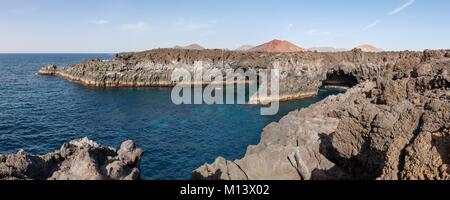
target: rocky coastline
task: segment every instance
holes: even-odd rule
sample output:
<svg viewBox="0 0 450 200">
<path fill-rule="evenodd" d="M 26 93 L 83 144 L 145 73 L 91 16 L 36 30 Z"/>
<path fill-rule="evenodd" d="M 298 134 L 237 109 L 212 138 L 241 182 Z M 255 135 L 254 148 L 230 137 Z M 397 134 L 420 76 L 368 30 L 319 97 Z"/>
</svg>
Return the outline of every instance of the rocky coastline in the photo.
<svg viewBox="0 0 450 200">
<path fill-rule="evenodd" d="M 230 161 L 220 157 L 212 164 L 206 164 L 193 171 L 192 179 L 211 180 L 305 180 L 344 179 L 387 180 L 412 179 L 416 180 L 435 179 L 450 179 L 450 73 L 450 50 L 387 52 L 370 53 L 355 49 L 351 51 L 332 53 L 303 52 L 289 53 L 241 52 L 217 50 L 200 50 L 159 49 L 144 52 L 119 54 L 111 61 L 92 60 L 60 69 L 53 65 L 45 66 L 38 74 L 57 76 L 89 86 L 100 87 L 172 87 L 177 83 L 170 80 L 172 72 L 178 69 L 185 69 L 192 73 L 201 69 L 218 69 L 224 73 L 241 69 L 245 71 L 252 69 L 278 69 L 280 73 L 280 100 L 289 100 L 314 95 L 323 85 L 339 83 L 350 88 L 345 94 L 330 97 L 305 109 L 292 112 L 277 123 L 270 124 L 263 131 L 260 143 L 255 146 L 249 146 L 246 155 L 240 160 Z"/>
<path fill-rule="evenodd" d="M 142 149 L 136 147 L 133 141 L 126 141 L 121 144 L 119 151 L 109 147 L 104 147 L 86 138 L 84 138 L 66 143 L 57 151 L 40 156 L 31 155 L 22 150 L 16 154 L 0 155 L 0 180 L 137 180 L 141 179 L 140 162 L 144 152 Z"/>
<path fill-rule="evenodd" d="M 425 61 L 411 69 L 405 68 L 391 71 L 387 70 L 384 74 L 371 81 L 365 81 L 349 90 L 344 94 L 330 97 L 323 101 L 304 109 L 292 112 L 286 116 L 279 122 L 268 125 L 264 130 L 260 143 L 255 146 L 249 146 L 246 155 L 240 160 L 230 161 L 220 157 L 212 164 L 205 164 L 193 172 L 192 179 L 209 180 L 348 180 L 362 179 L 367 180 L 450 180 L 450 58 L 440 58 Z"/>
<path fill-rule="evenodd" d="M 182 69 L 193 74 L 200 71 L 218 70 L 223 74 L 232 74 L 238 71 L 245 72 L 277 69 L 280 73 L 280 92 L 279 101 L 303 98 L 316 94 L 327 78 L 335 74 L 349 75 L 353 80 L 351 86 L 380 75 L 385 68 L 401 66 L 405 68 L 410 68 L 422 62 L 425 52 L 386 52 L 376 53 L 364 52 L 359 49 L 345 52 L 329 53 L 306 52 L 284 53 L 252 52 L 227 51 L 223 50 L 196 50 L 174 49 L 156 49 L 143 52 L 118 54 L 110 61 L 92 60 L 84 62 L 71 66 L 60 68 L 54 65 L 47 65 L 37 72 L 42 75 L 58 76 L 90 87 L 174 87 L 178 81 L 172 81 L 171 76 L 174 71 Z M 448 50 L 426 52 L 434 56 L 448 56 Z M 201 83 L 208 84 L 208 80 Z"/>
</svg>

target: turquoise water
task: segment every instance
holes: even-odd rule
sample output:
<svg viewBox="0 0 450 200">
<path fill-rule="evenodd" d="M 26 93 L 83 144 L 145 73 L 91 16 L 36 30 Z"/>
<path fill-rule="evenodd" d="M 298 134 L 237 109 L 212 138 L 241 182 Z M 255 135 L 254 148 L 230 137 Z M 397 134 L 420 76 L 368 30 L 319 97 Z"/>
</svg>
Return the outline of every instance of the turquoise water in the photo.
<svg viewBox="0 0 450 200">
<path fill-rule="evenodd" d="M 114 55 L 104 54 L 0 54 L 0 153 L 16 153 L 20 148 L 34 154 L 42 154 L 59 149 L 64 142 L 86 136 L 103 145 L 118 147 L 123 140 L 131 139 L 146 151 L 141 166 L 145 179 L 188 179 L 194 169 L 207 162 L 212 162 L 216 157 L 221 156 L 232 160 L 243 156 L 248 145 L 258 143 L 263 128 L 270 123 L 277 121 L 290 111 L 310 105 L 326 97 L 341 92 L 334 90 L 321 90 L 319 96 L 305 100 L 282 103 L 279 114 L 275 116 L 260 116 L 260 106 L 238 105 L 174 105 L 170 98 L 171 90 L 167 88 L 98 89 L 85 87 L 56 77 L 36 76 L 37 70 L 45 64 L 52 63 L 60 65 L 67 65 L 94 58 L 109 59 Z"/>
</svg>

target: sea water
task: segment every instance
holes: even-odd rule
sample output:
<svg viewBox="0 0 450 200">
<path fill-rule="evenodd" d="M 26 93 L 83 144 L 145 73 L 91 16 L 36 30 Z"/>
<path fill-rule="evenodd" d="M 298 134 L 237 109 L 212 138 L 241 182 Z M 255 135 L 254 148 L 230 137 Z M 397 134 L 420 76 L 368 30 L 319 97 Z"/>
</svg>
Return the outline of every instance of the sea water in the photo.
<svg viewBox="0 0 450 200">
<path fill-rule="evenodd" d="M 189 179 L 193 170 L 207 162 L 213 162 L 216 157 L 221 156 L 231 160 L 240 158 L 244 155 L 248 145 L 256 145 L 259 141 L 263 128 L 272 122 L 276 122 L 291 111 L 308 106 L 321 100 L 330 95 L 339 94 L 341 90 L 321 90 L 318 96 L 308 99 L 281 103 L 279 113 L 274 116 L 260 116 L 260 106 L 240 105 L 174 105 L 171 100 L 171 88 L 124 88 L 118 89 L 90 88 L 56 77 L 40 76 L 35 73 L 46 64 L 55 64 L 62 66 L 78 63 L 84 60 L 98 58 L 104 60 L 110 59 L 114 56 L 110 54 L 0 54 L 0 153 L 14 153 L 21 149 L 33 154 L 45 154 L 59 149 L 62 144 L 71 140 L 87 137 L 102 145 L 118 148 L 123 141 L 130 139 L 134 140 L 138 147 L 143 148 L 145 152 L 141 167 L 145 179 Z"/>
</svg>

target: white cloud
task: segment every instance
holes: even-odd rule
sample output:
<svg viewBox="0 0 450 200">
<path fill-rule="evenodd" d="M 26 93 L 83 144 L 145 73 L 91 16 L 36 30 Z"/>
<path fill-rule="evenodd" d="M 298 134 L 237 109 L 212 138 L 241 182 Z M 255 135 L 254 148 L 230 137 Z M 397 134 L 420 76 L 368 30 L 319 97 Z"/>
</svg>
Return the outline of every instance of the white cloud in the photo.
<svg viewBox="0 0 450 200">
<path fill-rule="evenodd" d="M 212 20 L 205 23 L 192 21 L 189 21 L 183 19 L 176 21 L 173 25 L 173 30 L 177 32 L 189 32 L 196 31 L 208 28 L 208 27 L 217 23 L 216 21 Z"/>
<path fill-rule="evenodd" d="M 122 25 L 121 29 L 124 30 L 141 30 L 145 28 L 146 27 L 146 23 L 143 21 L 138 21 L 140 22 L 130 23 Z"/>
<path fill-rule="evenodd" d="M 415 0 L 408 0 L 408 1 L 399 7 L 393 10 L 386 14 L 389 16 L 391 16 L 397 14 L 401 12 L 407 8 L 415 3 Z M 363 26 L 363 31 L 367 31 L 377 26 L 382 22 L 382 21 L 378 19 L 376 20 L 370 24 L 364 27 Z"/>
<path fill-rule="evenodd" d="M 363 28 L 363 31 L 366 31 L 371 29 L 375 27 L 380 23 L 381 23 L 381 20 L 375 20 L 374 22 L 368 25 Z"/>
<path fill-rule="evenodd" d="M 387 14 L 387 15 L 391 16 L 401 12 L 402 11 L 410 6 L 415 3 L 415 0 L 408 0 L 406 3 L 399 7 L 394 10 L 393 10 Z"/>
<path fill-rule="evenodd" d="M 288 31 L 291 31 L 294 26 L 293 24 L 288 24 L 286 27 L 287 32 Z"/>
<path fill-rule="evenodd" d="M 306 34 L 312 36 L 326 36 L 331 35 L 331 32 L 326 31 L 322 31 L 315 29 L 311 29 L 307 31 Z"/>
<path fill-rule="evenodd" d="M 99 20 L 92 20 L 87 22 L 90 24 L 103 25 L 108 24 L 111 22 L 108 20 L 101 19 Z"/>
</svg>

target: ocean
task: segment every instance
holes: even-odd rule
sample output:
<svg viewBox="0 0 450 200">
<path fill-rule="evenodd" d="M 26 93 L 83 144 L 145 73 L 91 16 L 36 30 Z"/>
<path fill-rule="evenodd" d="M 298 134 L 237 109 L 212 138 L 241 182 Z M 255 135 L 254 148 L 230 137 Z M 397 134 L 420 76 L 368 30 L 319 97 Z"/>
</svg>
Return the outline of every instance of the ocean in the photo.
<svg viewBox="0 0 450 200">
<path fill-rule="evenodd" d="M 141 166 L 144 178 L 154 180 L 168 180 L 189 179 L 193 170 L 205 163 L 213 162 L 216 157 L 221 156 L 231 160 L 243 157 L 248 145 L 258 144 L 264 126 L 279 120 L 291 111 L 308 106 L 325 98 L 343 92 L 334 89 L 321 90 L 318 96 L 308 99 L 281 103 L 279 113 L 274 116 L 260 116 L 260 106 L 240 105 L 174 105 L 171 100 L 171 88 L 120 88 L 111 89 L 86 87 L 57 77 L 39 76 L 36 71 L 46 64 L 55 64 L 62 66 L 78 63 L 85 60 L 98 58 L 104 60 L 113 58 L 113 54 L 0 54 L 0 153 L 15 153 L 21 148 L 32 154 L 45 154 L 59 149 L 63 143 L 76 139 L 87 137 L 102 145 L 118 148 L 123 141 L 130 139 L 134 140 L 138 147 L 143 148 L 145 152 Z"/>
</svg>

